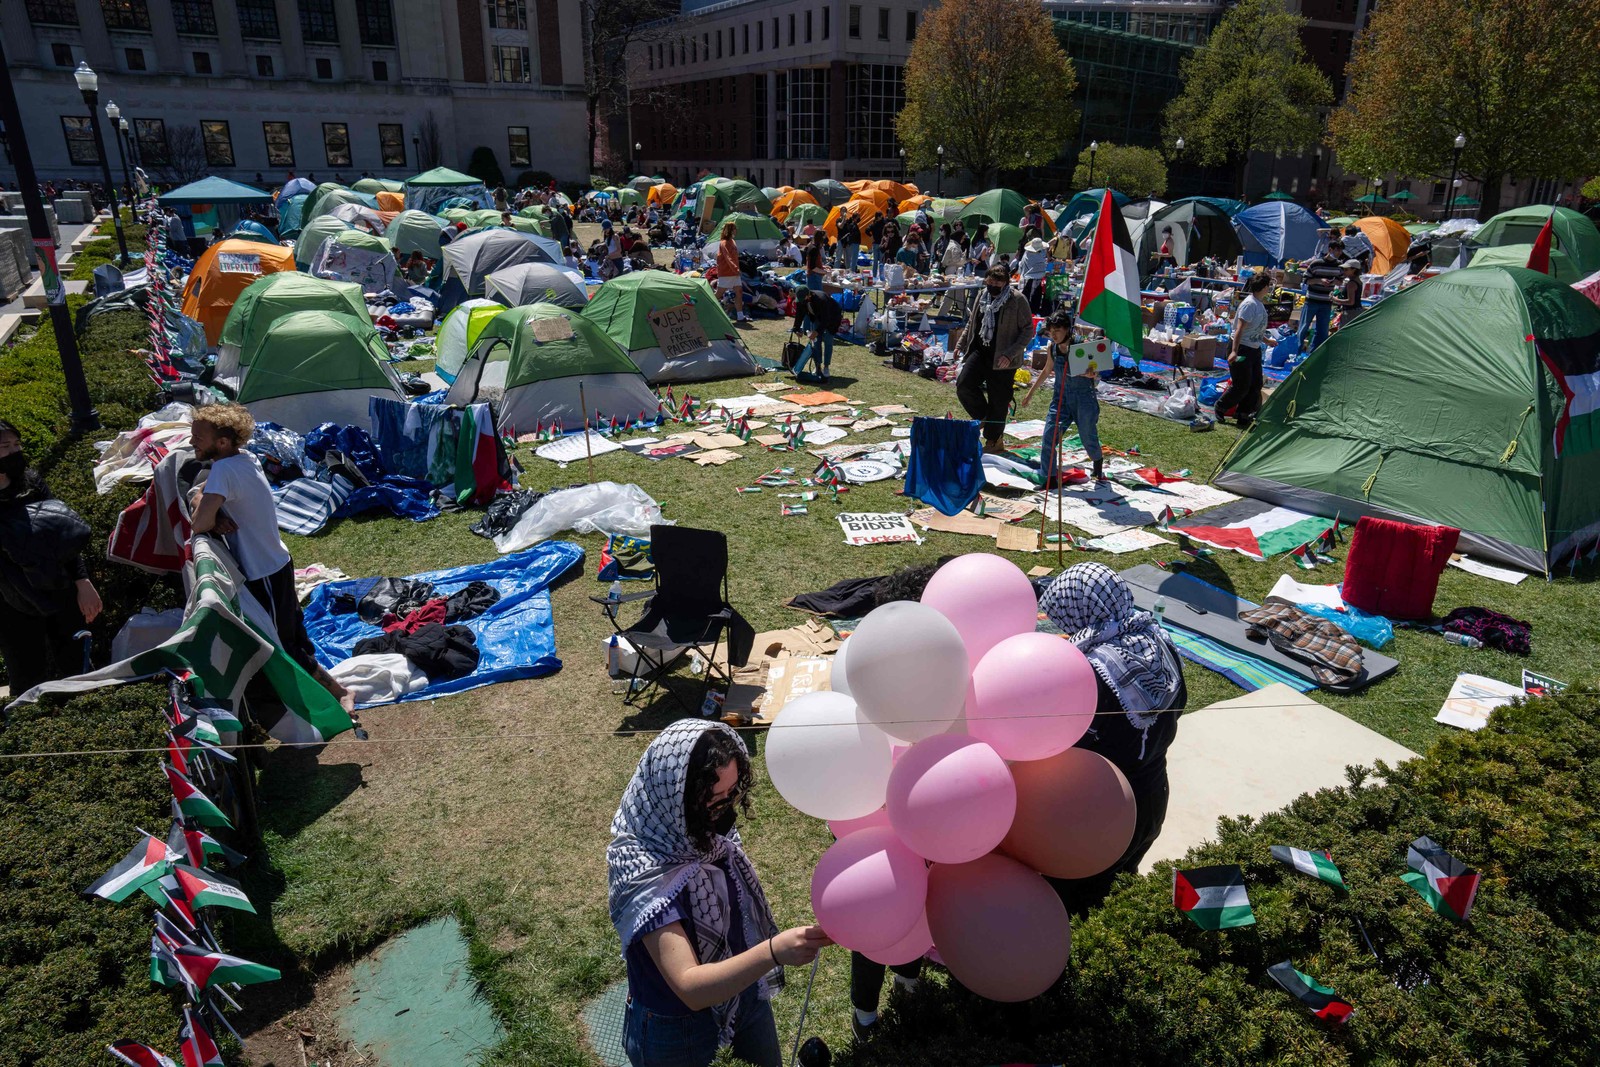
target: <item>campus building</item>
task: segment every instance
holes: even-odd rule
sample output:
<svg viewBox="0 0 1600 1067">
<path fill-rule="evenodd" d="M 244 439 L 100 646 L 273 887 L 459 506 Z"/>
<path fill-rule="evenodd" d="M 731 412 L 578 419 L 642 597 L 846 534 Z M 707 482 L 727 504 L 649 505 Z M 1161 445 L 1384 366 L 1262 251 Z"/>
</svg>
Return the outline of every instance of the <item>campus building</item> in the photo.
<svg viewBox="0 0 1600 1067">
<path fill-rule="evenodd" d="M 526 169 L 544 170 L 571 182 L 588 177 L 579 0 L 0 0 L 0 30 L 37 172 L 42 178 L 99 180 L 98 158 L 86 108 L 71 71 L 84 60 L 99 74 L 99 103 L 116 102 L 129 123 L 133 149 L 152 176 L 197 169 L 243 181 L 281 182 L 289 171 L 318 178 L 403 177 L 431 165 L 465 166 L 475 148 L 489 147 L 508 179 Z M 106 149 L 119 182 L 118 150 L 107 127 Z M 0 178 L 15 180 L 7 161 L 0 161 Z"/>
</svg>

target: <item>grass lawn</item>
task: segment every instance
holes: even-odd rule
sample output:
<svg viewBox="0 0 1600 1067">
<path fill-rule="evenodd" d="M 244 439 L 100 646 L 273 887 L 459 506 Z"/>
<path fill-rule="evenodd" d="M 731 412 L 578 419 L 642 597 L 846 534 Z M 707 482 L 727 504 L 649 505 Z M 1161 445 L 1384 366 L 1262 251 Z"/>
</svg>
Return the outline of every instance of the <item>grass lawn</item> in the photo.
<svg viewBox="0 0 1600 1067">
<path fill-rule="evenodd" d="M 589 553 L 581 571 L 552 592 L 561 671 L 544 679 L 497 685 L 434 702 L 375 709 L 364 714 L 372 741 L 339 740 L 314 755 L 278 751 L 268 758 L 261 799 L 272 870 L 251 889 L 263 918 L 234 928 L 240 951 L 279 945 L 322 966 L 430 915 L 453 909 L 472 932 L 478 973 L 509 1031 L 493 1063 L 591 1064 L 577 1016 L 581 1004 L 624 973 L 607 916 L 604 854 L 611 815 L 649 735 L 626 732 L 659 728 L 677 716 L 676 704 L 629 714 L 605 677 L 602 641 L 612 631 L 589 596 L 604 591 L 594 577 L 599 536 L 574 537 Z M 810 467 L 809 458 L 765 453 L 752 443 L 737 462 L 703 469 L 682 460 L 651 462 L 620 451 L 594 460 L 595 478 L 640 484 L 680 524 L 722 529 L 731 539 L 733 602 L 760 631 L 793 624 L 805 617 L 780 605 L 793 594 L 947 554 L 992 549 L 992 542 L 931 532 L 925 545 L 845 547 L 829 500 L 812 502 L 809 516 L 781 517 L 776 492 L 735 493 L 774 466 Z M 1434 636 L 1401 631 L 1387 651 L 1402 662 L 1396 676 L 1355 697 L 1315 694 L 1318 700 L 1414 749 L 1424 750 L 1445 730 L 1430 721 L 1457 671 L 1473 671 L 1515 682 L 1523 665 L 1571 682 L 1585 676 L 1600 634 L 1589 572 L 1548 582 L 1532 576 L 1516 588 L 1447 569 L 1436 607 L 1483 605 L 1533 622 L 1534 654 L 1525 661 L 1495 652 L 1466 650 Z M 415 524 L 388 517 L 339 521 L 317 538 L 288 538 L 297 566 L 319 561 L 355 575 L 399 575 L 493 558 L 493 544 L 468 532 L 476 512 Z M 742 829 L 781 926 L 809 921 L 810 870 L 830 839 L 823 824 L 791 810 L 771 789 L 758 786 L 755 810 Z M 1231 426 L 1196 435 L 1181 425 L 1106 406 L 1100 430 L 1106 446 L 1139 451 L 1163 470 L 1189 468 L 1206 477 L 1238 436 Z M 838 345 L 831 388 L 863 404 L 905 403 L 928 415 L 956 409 L 953 387 L 884 368 L 864 348 Z M 839 1051 L 848 1045 L 847 952 L 825 952 L 807 1028 Z M 1289 562 L 1253 563 L 1231 553 L 1194 571 L 1260 600 Z M 911 506 L 889 481 L 852 489 L 843 499 L 847 510 L 902 511 Z M 561 469 L 522 450 L 523 486 L 545 488 L 586 479 L 582 463 Z M 1221 676 L 1190 666 L 1191 708 L 1239 694 Z M 777 359 L 788 323 L 767 318 L 746 335 L 757 354 Z M 804 972 L 775 1004 L 786 1053 L 804 987 Z M 693 387 L 696 397 L 741 395 L 769 375 Z M 1106 559 L 1119 569 L 1179 554 L 1171 550 Z M 1024 566 L 1056 565 L 1054 549 L 1013 559 Z M 1324 566 L 1304 579 L 1336 582 L 1341 568 Z M 1025 414 L 1042 418 L 1046 400 L 1038 397 Z"/>
</svg>

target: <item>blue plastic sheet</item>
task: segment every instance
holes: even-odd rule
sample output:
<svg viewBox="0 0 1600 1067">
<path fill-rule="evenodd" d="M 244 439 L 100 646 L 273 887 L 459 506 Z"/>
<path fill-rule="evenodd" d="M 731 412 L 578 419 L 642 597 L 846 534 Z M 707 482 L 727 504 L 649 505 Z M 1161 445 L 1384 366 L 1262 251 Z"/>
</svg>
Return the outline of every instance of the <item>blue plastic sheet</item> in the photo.
<svg viewBox="0 0 1600 1067">
<path fill-rule="evenodd" d="M 583 560 L 584 549 L 569 541 L 548 541 L 488 562 L 408 576 L 434 584 L 437 594 L 447 596 L 475 580 L 486 582 L 498 591 L 501 599 L 482 615 L 459 623 L 473 631 L 481 654 L 477 669 L 463 677 L 433 682 L 420 691 L 400 698 L 404 701 L 430 699 L 504 681 L 544 676 L 559 670 L 563 664 L 557 657 L 549 588 L 556 579 Z M 316 647 L 318 661 L 329 668 L 350 657 L 355 643 L 381 633 L 378 627 L 363 622 L 356 613 L 335 614 L 329 609 L 340 592 L 359 597 L 372 579 L 351 579 L 317 586 L 304 613 L 306 629 Z"/>
</svg>

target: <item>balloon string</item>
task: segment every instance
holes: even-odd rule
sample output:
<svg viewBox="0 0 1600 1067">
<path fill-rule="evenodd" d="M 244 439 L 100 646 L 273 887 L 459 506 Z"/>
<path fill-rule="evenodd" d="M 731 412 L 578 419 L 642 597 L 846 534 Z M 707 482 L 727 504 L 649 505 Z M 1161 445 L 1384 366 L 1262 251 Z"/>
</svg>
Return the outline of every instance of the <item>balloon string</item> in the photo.
<svg viewBox="0 0 1600 1067">
<path fill-rule="evenodd" d="M 791 1054 L 791 1067 L 796 1067 L 798 1059 L 798 1051 L 802 1037 L 814 983 L 821 957 L 819 953 L 813 960 L 803 1002 L 801 1007 Z"/>
</svg>

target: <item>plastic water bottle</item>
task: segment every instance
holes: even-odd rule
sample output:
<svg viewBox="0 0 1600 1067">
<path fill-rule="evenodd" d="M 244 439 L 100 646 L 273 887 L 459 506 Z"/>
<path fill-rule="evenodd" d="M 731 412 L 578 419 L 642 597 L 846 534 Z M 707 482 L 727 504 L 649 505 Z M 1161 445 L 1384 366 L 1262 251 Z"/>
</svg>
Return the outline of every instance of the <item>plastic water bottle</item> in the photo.
<svg viewBox="0 0 1600 1067">
<path fill-rule="evenodd" d="M 1164 618 L 1167 608 L 1167 603 L 1164 597 L 1159 595 L 1154 605 L 1154 612 L 1158 625 L 1164 623 Z"/>
<path fill-rule="evenodd" d="M 1467 634 L 1446 631 L 1443 636 L 1447 641 L 1471 649 L 1479 649 L 1483 648 L 1483 642 L 1479 639 Z"/>
<path fill-rule="evenodd" d="M 609 587 L 608 596 L 608 602 L 605 609 L 608 617 L 612 618 L 616 617 L 621 595 L 621 587 L 620 580 L 614 580 Z"/>
</svg>

